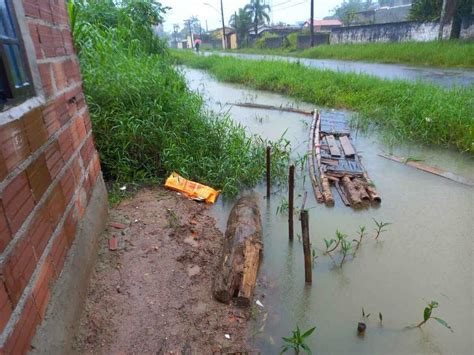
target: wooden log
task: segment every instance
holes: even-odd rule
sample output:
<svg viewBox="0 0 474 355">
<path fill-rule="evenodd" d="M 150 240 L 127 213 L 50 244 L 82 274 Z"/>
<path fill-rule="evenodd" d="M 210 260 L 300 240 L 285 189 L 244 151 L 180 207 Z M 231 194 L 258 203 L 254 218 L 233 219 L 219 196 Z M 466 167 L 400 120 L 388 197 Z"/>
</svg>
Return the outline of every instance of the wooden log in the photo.
<svg viewBox="0 0 474 355">
<path fill-rule="evenodd" d="M 359 207 L 363 204 L 362 203 L 359 192 L 355 187 L 350 178 L 346 175 L 347 176 L 342 177 L 341 182 L 343 187 L 350 202 L 353 207 Z"/>
<path fill-rule="evenodd" d="M 366 190 L 367 183 L 360 179 L 354 178 L 352 181 L 353 184 L 355 188 L 359 193 L 360 198 L 363 202 L 368 203 L 371 201 L 370 197 L 367 191 Z"/>
<path fill-rule="evenodd" d="M 319 112 L 316 112 L 315 117 L 316 122 L 314 136 L 315 140 L 314 144 L 315 150 L 316 163 L 318 168 L 319 174 L 319 178 L 322 196 L 326 205 L 330 206 L 334 205 L 334 199 L 331 191 L 329 182 L 322 167 L 321 158 L 321 138 L 320 133 L 321 121 Z"/>
<path fill-rule="evenodd" d="M 316 199 L 318 203 L 324 202 L 324 198 L 321 192 L 320 185 L 315 175 L 315 163 L 316 157 L 315 157 L 317 150 L 318 152 L 319 147 L 316 147 L 315 142 L 316 129 L 317 121 L 319 117 L 319 112 L 315 111 L 313 116 L 313 120 L 310 129 L 310 135 L 308 151 L 308 167 L 310 179 Z"/>
<path fill-rule="evenodd" d="M 375 187 L 375 185 L 372 181 L 368 175 L 367 171 L 361 161 L 360 157 L 357 154 L 355 157 L 361 167 L 363 171 L 363 178 L 365 179 L 366 185 L 366 190 L 369 195 L 371 202 L 379 204 L 380 202 L 381 204 L 381 198 Z"/>
<path fill-rule="evenodd" d="M 276 106 L 268 105 L 253 103 L 227 103 L 234 106 L 236 106 L 250 108 L 262 109 L 269 110 L 274 110 L 286 112 L 295 113 L 301 114 L 309 116 L 313 115 L 313 113 L 311 112 L 293 108 L 289 107 L 280 107 Z"/>
<path fill-rule="evenodd" d="M 307 283 L 312 283 L 312 263 L 311 250 L 309 232 L 309 219 L 307 210 L 303 209 L 300 213 L 301 224 L 302 232 L 303 250 L 304 254 L 305 281 Z"/>
<path fill-rule="evenodd" d="M 345 205 L 346 206 L 350 206 L 350 203 L 348 199 L 340 185 L 339 181 L 335 183 L 336 190 L 341 198 L 341 199 Z"/>
<path fill-rule="evenodd" d="M 415 161 L 411 161 L 408 159 L 391 155 L 377 154 L 386 159 L 401 163 L 432 174 L 451 180 L 464 185 L 470 186 L 474 186 L 474 181 L 468 178 L 461 176 L 455 174 L 451 172 L 429 166 L 420 162 Z"/>
<path fill-rule="evenodd" d="M 289 168 L 289 182 L 288 186 L 289 190 L 288 205 L 288 221 L 289 235 L 289 239 L 291 242 L 294 238 L 294 184 L 294 177 L 295 167 L 296 166 L 292 165 Z"/>
<path fill-rule="evenodd" d="M 257 197 L 253 195 L 243 197 L 238 200 L 232 209 L 228 219 L 223 248 L 223 252 L 217 273 L 214 280 L 212 292 L 214 297 L 219 301 L 228 304 L 233 300 L 237 305 L 245 307 L 250 306 L 255 286 L 263 247 L 262 240 L 262 230 L 261 217 L 258 205 Z"/>
</svg>

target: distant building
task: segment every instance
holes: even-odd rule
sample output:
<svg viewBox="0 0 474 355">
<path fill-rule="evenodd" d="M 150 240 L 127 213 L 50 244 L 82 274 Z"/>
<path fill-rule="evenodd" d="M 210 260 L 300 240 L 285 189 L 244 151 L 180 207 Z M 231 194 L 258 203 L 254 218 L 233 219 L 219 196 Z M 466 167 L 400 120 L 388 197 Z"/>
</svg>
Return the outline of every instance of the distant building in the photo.
<svg viewBox="0 0 474 355">
<path fill-rule="evenodd" d="M 314 31 L 317 32 L 330 32 L 333 28 L 337 28 L 342 26 L 342 22 L 340 20 L 334 19 L 328 19 L 324 20 L 314 20 L 313 23 Z M 309 20 L 304 23 L 304 27 L 309 27 L 311 21 Z"/>
</svg>

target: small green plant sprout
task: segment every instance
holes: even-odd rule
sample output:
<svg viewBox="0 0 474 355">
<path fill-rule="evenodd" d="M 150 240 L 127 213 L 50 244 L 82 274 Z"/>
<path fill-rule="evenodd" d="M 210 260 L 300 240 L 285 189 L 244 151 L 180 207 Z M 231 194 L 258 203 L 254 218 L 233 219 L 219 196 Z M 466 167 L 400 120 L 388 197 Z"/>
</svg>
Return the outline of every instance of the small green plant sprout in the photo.
<svg viewBox="0 0 474 355">
<path fill-rule="evenodd" d="M 361 244 L 363 239 L 366 235 L 366 227 L 364 226 L 360 226 L 358 231 L 357 233 L 359 237 L 359 239 L 353 239 L 354 242 L 356 242 L 356 247 L 354 251 L 354 256 L 355 254 L 359 248 Z"/>
<path fill-rule="evenodd" d="M 336 239 L 327 240 L 325 239 L 326 246 L 326 250 L 325 254 L 328 254 L 337 249 L 337 248 L 340 244 L 347 236 L 347 235 L 343 233 L 338 230 L 336 230 Z M 334 247 L 330 248 L 333 243 L 335 243 Z"/>
<path fill-rule="evenodd" d="M 297 329 L 292 331 L 292 337 L 283 337 L 284 343 L 281 350 L 280 354 L 286 353 L 288 350 L 293 349 L 296 354 L 300 354 L 300 351 L 303 350 L 308 354 L 312 354 L 310 348 L 305 342 L 306 338 L 308 338 L 314 331 L 316 327 L 312 327 L 305 332 L 302 334 L 298 326 L 295 328 Z"/>
<path fill-rule="evenodd" d="M 387 229 L 383 229 L 386 227 L 392 224 L 388 222 L 378 221 L 374 218 L 373 218 L 375 225 L 376 223 L 376 228 L 374 229 L 376 233 L 375 238 L 377 241 L 380 235 L 380 234 L 387 231 Z"/>
<path fill-rule="evenodd" d="M 318 255 L 316 255 L 316 251 L 313 247 L 312 252 L 312 266 L 314 267 L 316 260 L 318 257 Z"/>
<path fill-rule="evenodd" d="M 340 265 L 341 268 L 347 256 L 347 255 L 350 251 L 352 249 L 352 245 L 351 242 L 347 241 L 344 239 L 343 239 L 340 244 L 341 246 L 341 251 L 343 255 Z"/>
<path fill-rule="evenodd" d="M 364 309 L 362 306 L 362 317 L 361 321 L 358 322 L 357 329 L 358 335 L 362 337 L 366 334 L 365 333 L 367 327 L 366 323 L 368 322 L 368 318 L 370 317 L 370 313 L 368 314 L 366 314 Z"/>
<path fill-rule="evenodd" d="M 448 324 L 445 320 L 442 319 L 437 317 L 433 317 L 432 314 L 433 310 L 439 307 L 439 303 L 436 301 L 431 301 L 425 308 L 423 314 L 423 321 L 422 321 L 415 327 L 421 328 L 429 319 L 433 319 L 448 329 L 452 332 L 453 332 L 453 330 Z"/>
<path fill-rule="evenodd" d="M 381 312 L 379 312 L 379 317 L 380 325 L 383 325 L 383 316 Z"/>
</svg>

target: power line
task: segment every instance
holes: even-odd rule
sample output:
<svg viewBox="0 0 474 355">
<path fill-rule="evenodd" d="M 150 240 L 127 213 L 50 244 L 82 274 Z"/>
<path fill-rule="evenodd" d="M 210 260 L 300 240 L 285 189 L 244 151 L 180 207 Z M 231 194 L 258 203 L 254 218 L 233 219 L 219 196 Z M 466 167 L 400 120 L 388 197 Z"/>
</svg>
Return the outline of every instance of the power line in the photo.
<svg viewBox="0 0 474 355">
<path fill-rule="evenodd" d="M 300 4 L 305 4 L 309 1 L 307 0 L 303 1 L 302 1 L 298 3 L 293 4 L 290 6 L 285 7 L 283 8 L 279 8 L 273 11 L 276 12 L 277 12 L 291 8 L 295 6 L 302 5 Z"/>
</svg>

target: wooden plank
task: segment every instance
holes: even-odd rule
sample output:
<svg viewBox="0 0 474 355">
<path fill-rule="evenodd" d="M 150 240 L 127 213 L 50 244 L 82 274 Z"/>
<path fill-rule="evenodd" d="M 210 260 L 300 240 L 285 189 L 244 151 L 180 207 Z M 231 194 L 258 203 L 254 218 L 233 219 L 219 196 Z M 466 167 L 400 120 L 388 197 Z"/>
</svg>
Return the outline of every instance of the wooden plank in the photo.
<svg viewBox="0 0 474 355">
<path fill-rule="evenodd" d="M 340 157 L 341 155 L 341 153 L 338 146 L 336 141 L 333 135 L 327 135 L 326 138 L 330 151 L 331 155 L 333 156 Z"/>
<path fill-rule="evenodd" d="M 345 156 L 352 157 L 355 155 L 355 151 L 351 143 L 350 139 L 346 136 L 341 136 L 339 139 L 342 147 L 343 153 L 344 151 Z"/>
<path fill-rule="evenodd" d="M 391 155 L 377 154 L 386 159 L 401 163 L 435 175 L 463 184 L 469 186 L 474 187 L 474 181 L 462 176 L 459 176 L 447 171 L 429 166 L 415 161 L 411 161 L 408 159 Z"/>
</svg>

